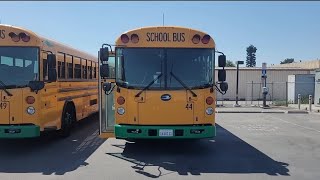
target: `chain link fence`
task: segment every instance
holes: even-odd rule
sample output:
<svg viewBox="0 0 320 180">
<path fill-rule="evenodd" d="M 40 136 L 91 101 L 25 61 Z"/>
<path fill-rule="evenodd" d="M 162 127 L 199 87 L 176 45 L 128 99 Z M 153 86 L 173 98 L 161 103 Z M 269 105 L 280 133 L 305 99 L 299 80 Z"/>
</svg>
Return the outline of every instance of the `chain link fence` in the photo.
<svg viewBox="0 0 320 180">
<path fill-rule="evenodd" d="M 301 97 L 301 104 L 309 104 L 309 95 L 312 95 L 312 104 L 314 100 L 315 83 L 309 82 L 268 82 L 266 85 L 268 89 L 268 92 L 266 100 L 268 105 L 283 106 L 287 106 L 290 104 L 298 104 L 298 93 Z M 239 100 L 238 104 L 242 105 L 253 106 L 258 106 L 263 104 L 263 88 L 264 84 L 261 82 L 251 82 L 247 82 L 244 89 L 238 92 L 245 92 L 239 95 Z M 224 106 L 228 104 L 235 104 L 235 99 L 236 95 L 235 93 L 233 97 L 229 96 L 226 98 L 222 97 L 218 98 L 217 105 L 220 106 Z"/>
</svg>

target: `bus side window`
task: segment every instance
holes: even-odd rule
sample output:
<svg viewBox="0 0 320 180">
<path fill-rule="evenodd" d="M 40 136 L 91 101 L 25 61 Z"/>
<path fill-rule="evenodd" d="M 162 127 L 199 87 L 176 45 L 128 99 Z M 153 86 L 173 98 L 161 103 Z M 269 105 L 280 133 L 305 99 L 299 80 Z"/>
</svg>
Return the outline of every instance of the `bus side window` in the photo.
<svg viewBox="0 0 320 180">
<path fill-rule="evenodd" d="M 81 62 L 80 58 L 76 57 L 74 57 L 73 61 L 74 59 L 74 74 L 75 72 L 74 77 L 76 79 L 81 79 Z"/>
<path fill-rule="evenodd" d="M 65 79 L 65 54 L 63 53 L 58 53 L 58 75 L 59 79 Z"/>
<path fill-rule="evenodd" d="M 94 63 L 93 73 L 94 79 L 97 79 L 97 63 Z"/>
<path fill-rule="evenodd" d="M 92 68 L 93 62 L 91 61 L 89 61 L 88 66 L 89 75 L 89 79 L 92 79 L 93 75 L 92 77 Z"/>
<path fill-rule="evenodd" d="M 73 79 L 73 57 L 69 55 L 66 55 L 66 60 L 68 71 L 68 79 Z"/>
<path fill-rule="evenodd" d="M 88 60 L 84 59 L 82 61 L 82 70 L 83 76 L 82 77 L 83 79 L 87 79 L 87 61 Z"/>
</svg>

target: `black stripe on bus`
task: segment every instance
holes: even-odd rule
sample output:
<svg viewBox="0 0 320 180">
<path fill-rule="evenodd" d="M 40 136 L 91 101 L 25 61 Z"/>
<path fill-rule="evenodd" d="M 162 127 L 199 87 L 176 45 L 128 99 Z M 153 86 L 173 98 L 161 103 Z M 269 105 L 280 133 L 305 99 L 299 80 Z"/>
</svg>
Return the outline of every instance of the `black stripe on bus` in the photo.
<svg viewBox="0 0 320 180">
<path fill-rule="evenodd" d="M 87 87 L 81 87 L 67 88 L 62 88 L 57 91 L 59 92 L 69 92 L 74 91 L 85 90 L 98 89 L 98 87 L 96 86 L 91 86 Z"/>
<path fill-rule="evenodd" d="M 89 93 L 85 94 L 72 96 L 69 96 L 58 98 L 58 101 L 62 101 L 75 99 L 78 98 L 87 97 L 93 95 L 98 95 L 98 93 Z"/>
</svg>

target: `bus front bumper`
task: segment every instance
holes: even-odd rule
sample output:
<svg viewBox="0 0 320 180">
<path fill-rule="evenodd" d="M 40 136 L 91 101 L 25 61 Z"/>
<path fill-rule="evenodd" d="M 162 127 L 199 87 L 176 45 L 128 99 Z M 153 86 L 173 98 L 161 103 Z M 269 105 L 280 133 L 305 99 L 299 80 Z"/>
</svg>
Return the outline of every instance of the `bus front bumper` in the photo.
<svg viewBox="0 0 320 180">
<path fill-rule="evenodd" d="M 204 126 L 149 126 L 143 125 L 145 126 L 125 125 L 117 125 L 119 124 L 115 125 L 115 134 L 116 138 L 121 139 L 192 139 L 211 138 L 216 136 L 216 128 L 214 125 Z"/>
<path fill-rule="evenodd" d="M 4 138 L 2 139 L 9 138 L 29 138 L 36 137 L 40 136 L 40 127 L 35 125 L 9 125 L 5 126 L 1 125 L 0 128 L 0 138 Z"/>
</svg>

